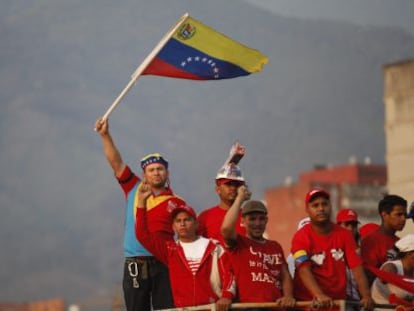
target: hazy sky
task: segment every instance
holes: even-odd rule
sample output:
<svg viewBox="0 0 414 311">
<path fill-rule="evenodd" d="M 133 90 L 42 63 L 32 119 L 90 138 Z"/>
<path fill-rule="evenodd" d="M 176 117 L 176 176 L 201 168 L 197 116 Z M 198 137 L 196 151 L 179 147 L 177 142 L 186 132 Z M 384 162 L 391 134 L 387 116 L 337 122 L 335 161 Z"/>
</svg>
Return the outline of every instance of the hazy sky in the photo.
<svg viewBox="0 0 414 311">
<path fill-rule="evenodd" d="M 341 20 L 363 25 L 398 26 L 414 34 L 414 1 L 410 0 L 400 0 L 396 1 L 382 0 L 293 0 L 243 0 L 252 4 L 262 7 L 279 14 L 308 18 L 317 18 L 337 20 Z"/>
</svg>

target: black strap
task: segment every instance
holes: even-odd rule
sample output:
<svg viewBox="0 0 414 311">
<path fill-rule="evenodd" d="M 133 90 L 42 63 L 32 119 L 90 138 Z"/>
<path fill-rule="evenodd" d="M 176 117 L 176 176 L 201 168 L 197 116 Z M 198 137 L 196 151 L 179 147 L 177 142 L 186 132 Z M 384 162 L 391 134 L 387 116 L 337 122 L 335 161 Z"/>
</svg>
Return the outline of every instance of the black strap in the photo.
<svg viewBox="0 0 414 311">
<path fill-rule="evenodd" d="M 129 182 L 130 181 L 131 181 L 134 176 L 133 172 L 131 170 L 130 174 L 124 179 L 120 180 L 117 181 L 121 184 L 124 184 Z"/>
</svg>

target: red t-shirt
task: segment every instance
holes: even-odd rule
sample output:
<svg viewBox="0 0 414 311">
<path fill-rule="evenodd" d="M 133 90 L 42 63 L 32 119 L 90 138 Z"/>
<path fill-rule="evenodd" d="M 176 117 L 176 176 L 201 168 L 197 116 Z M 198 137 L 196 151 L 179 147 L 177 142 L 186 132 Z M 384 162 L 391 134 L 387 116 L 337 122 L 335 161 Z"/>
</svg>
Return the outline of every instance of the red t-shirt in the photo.
<svg viewBox="0 0 414 311">
<path fill-rule="evenodd" d="M 286 263 L 282 247 L 276 241 L 266 240 L 262 243 L 254 241 L 244 236 L 238 235 L 235 246 L 229 249 L 229 251 L 236 281 L 239 300 L 242 302 L 270 302 L 274 301 L 281 296 L 281 269 Z"/>
<path fill-rule="evenodd" d="M 212 238 L 218 240 L 224 246 L 224 241 L 221 232 L 221 226 L 227 211 L 227 210 L 223 209 L 218 206 L 216 206 L 203 211 L 199 214 L 198 218 L 199 228 L 198 233 L 203 236 L 207 238 Z M 241 226 L 240 221 L 241 223 L 241 213 L 239 213 L 236 226 L 236 232 L 245 237 L 246 232 L 245 228 Z"/>
<path fill-rule="evenodd" d="M 346 267 L 353 268 L 361 264 L 362 262 L 357 250 L 357 245 L 351 233 L 338 225 L 334 224 L 331 232 L 326 235 L 317 234 L 312 228 L 311 224 L 307 224 L 294 235 L 292 242 L 292 252 L 295 263 L 296 269 L 300 269 L 304 265 L 310 265 L 314 277 L 320 287 L 325 294 L 334 299 L 346 299 Z M 314 298 L 310 291 L 305 287 L 298 273 L 295 273 L 294 282 L 294 295 L 299 300 L 311 300 Z"/>
<path fill-rule="evenodd" d="M 361 244 L 361 256 L 363 260 L 364 264 L 379 268 L 383 263 L 387 261 L 396 259 L 397 253 L 394 249 L 394 245 L 400 238 L 396 236 L 390 236 L 383 233 L 377 229 L 362 239 Z"/>
</svg>

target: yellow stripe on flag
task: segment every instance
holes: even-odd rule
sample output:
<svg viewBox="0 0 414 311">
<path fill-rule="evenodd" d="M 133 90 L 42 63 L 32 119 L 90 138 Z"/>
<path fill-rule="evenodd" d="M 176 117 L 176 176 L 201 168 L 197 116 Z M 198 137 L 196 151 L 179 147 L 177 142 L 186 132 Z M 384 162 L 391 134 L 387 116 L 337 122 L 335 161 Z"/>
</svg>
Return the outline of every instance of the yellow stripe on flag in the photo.
<svg viewBox="0 0 414 311">
<path fill-rule="evenodd" d="M 180 41 L 181 43 L 201 51 L 206 54 L 224 61 L 230 62 L 238 66 L 251 73 L 261 71 L 264 64 L 268 63 L 268 58 L 257 50 L 253 49 L 241 44 L 194 19 L 195 18 L 188 17 L 181 27 L 173 36 L 173 38 Z M 194 30 L 193 34 L 187 38 L 180 35 L 180 30 L 184 27 L 189 27 Z"/>
</svg>

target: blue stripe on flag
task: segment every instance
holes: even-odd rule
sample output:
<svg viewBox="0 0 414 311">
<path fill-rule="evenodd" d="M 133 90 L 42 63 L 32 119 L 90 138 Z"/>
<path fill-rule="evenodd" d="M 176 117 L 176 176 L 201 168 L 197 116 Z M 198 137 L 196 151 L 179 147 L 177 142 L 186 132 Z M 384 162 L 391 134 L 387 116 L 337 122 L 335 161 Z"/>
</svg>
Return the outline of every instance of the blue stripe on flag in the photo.
<svg viewBox="0 0 414 311">
<path fill-rule="evenodd" d="M 171 38 L 158 54 L 157 57 L 174 66 L 204 79 L 224 79 L 248 75 L 251 74 L 238 66 L 228 62 L 220 60 L 191 47 L 188 46 L 173 38 Z"/>
</svg>

